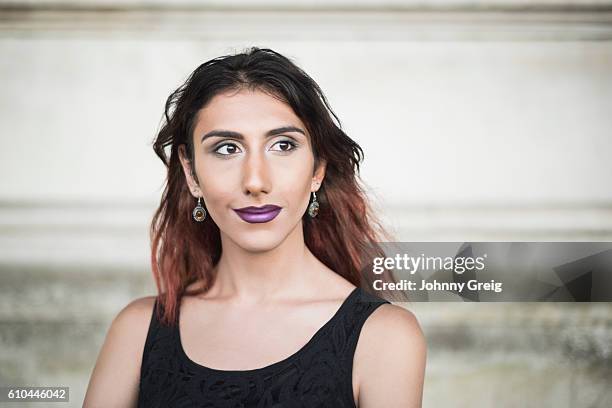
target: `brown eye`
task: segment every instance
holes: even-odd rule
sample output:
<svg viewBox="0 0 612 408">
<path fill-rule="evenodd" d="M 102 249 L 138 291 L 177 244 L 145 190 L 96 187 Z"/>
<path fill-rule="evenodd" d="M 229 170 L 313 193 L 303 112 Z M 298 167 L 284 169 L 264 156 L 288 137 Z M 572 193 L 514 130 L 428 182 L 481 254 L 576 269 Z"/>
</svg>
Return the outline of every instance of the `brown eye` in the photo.
<svg viewBox="0 0 612 408">
<path fill-rule="evenodd" d="M 272 146 L 277 146 L 277 145 L 281 148 L 279 149 L 274 149 L 277 151 L 287 152 L 295 149 L 296 145 L 294 142 L 288 140 L 284 140 L 276 143 Z"/>
<path fill-rule="evenodd" d="M 222 155 L 230 155 L 236 153 L 238 148 L 235 144 L 230 143 L 226 143 L 219 146 L 215 149 L 215 153 Z M 224 154 L 221 150 L 225 148 L 228 148 L 224 150 L 227 152 L 225 153 Z"/>
</svg>

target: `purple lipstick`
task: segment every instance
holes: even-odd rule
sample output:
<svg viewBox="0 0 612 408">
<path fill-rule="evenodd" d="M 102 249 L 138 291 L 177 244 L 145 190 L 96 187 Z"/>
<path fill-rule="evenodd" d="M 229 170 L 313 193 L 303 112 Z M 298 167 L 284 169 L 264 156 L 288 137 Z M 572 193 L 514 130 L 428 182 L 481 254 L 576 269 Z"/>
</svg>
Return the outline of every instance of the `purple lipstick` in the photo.
<svg viewBox="0 0 612 408">
<path fill-rule="evenodd" d="M 238 215 L 242 219 L 247 222 L 252 223 L 263 223 L 268 222 L 275 218 L 278 215 L 282 208 L 274 205 L 266 205 L 261 207 L 254 207 L 252 206 L 235 209 L 234 210 Z"/>
</svg>

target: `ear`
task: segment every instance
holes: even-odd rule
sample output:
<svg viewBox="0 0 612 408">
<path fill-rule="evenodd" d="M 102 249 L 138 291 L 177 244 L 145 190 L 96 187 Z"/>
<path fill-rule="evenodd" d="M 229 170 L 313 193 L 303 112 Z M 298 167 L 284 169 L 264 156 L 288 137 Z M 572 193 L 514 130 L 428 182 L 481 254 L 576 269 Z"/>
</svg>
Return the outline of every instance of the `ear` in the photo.
<svg viewBox="0 0 612 408">
<path fill-rule="evenodd" d="M 201 193 L 196 176 L 194 174 L 192 164 L 187 154 L 185 145 L 181 144 L 178 148 L 179 159 L 181 163 L 182 169 L 188 185 L 191 192 L 194 197 L 201 197 Z"/>
<path fill-rule="evenodd" d="M 315 170 L 312 181 L 311 186 L 311 190 L 317 192 L 320 187 L 321 183 L 322 183 L 325 176 L 326 166 L 326 161 L 324 160 L 320 160 L 318 166 Z"/>
</svg>

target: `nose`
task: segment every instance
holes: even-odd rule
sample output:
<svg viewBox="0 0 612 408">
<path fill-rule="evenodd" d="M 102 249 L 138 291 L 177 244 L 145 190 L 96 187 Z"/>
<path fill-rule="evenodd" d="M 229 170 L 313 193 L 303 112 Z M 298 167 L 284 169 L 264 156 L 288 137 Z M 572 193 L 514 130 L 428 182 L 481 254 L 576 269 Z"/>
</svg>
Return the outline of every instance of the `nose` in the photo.
<svg viewBox="0 0 612 408">
<path fill-rule="evenodd" d="M 270 188 L 270 176 L 268 166 L 265 159 L 261 154 L 249 152 L 246 156 L 243 166 L 243 189 L 245 194 L 250 195 L 257 196 L 263 193 L 269 192 Z"/>
</svg>

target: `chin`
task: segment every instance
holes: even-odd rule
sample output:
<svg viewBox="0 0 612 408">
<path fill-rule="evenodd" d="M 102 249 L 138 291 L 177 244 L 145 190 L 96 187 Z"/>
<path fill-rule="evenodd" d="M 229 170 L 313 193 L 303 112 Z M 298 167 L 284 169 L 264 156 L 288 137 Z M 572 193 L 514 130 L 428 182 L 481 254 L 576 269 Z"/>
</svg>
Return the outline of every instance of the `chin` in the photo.
<svg viewBox="0 0 612 408">
<path fill-rule="evenodd" d="M 234 241 L 237 245 L 246 251 L 255 253 L 260 252 L 265 252 L 274 249 L 282 243 L 284 236 L 277 232 L 269 231 L 259 231 L 257 232 L 252 232 L 244 233 L 234 239 Z"/>
</svg>

